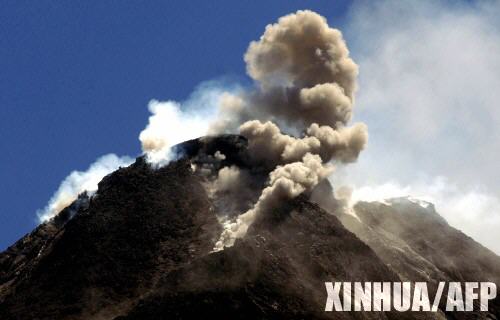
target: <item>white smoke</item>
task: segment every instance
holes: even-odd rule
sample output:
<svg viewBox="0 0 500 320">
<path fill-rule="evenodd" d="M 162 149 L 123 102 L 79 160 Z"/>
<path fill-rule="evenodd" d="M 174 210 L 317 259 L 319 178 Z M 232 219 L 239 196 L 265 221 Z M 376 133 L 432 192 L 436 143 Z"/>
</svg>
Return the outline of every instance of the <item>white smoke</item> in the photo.
<svg viewBox="0 0 500 320">
<path fill-rule="evenodd" d="M 151 113 L 147 127 L 140 133 L 139 138 L 141 142 L 143 152 L 147 154 L 148 161 L 156 165 L 162 166 L 170 162 L 175 155 L 171 152 L 171 147 L 181 142 L 199 137 L 205 133 L 208 128 L 208 122 L 200 115 L 181 112 L 181 105 L 175 101 L 160 102 L 152 99 L 148 107 Z"/>
<path fill-rule="evenodd" d="M 228 95 L 227 91 L 237 91 L 236 86 L 227 86 L 217 81 L 209 81 L 200 85 L 187 100 L 181 103 L 173 101 L 162 102 L 155 100 L 150 101 L 148 108 L 152 114 L 149 118 L 149 123 L 139 136 L 145 156 L 153 166 L 163 166 L 177 156 L 171 152 L 171 147 L 178 143 L 204 135 L 208 128 L 208 124 L 215 116 L 217 107 L 223 96 Z M 98 159 L 91 165 L 87 171 L 75 171 L 65 178 L 44 209 L 39 210 L 37 214 L 39 221 L 43 222 L 52 218 L 76 199 L 79 194 L 85 191 L 91 193 L 97 191 L 97 185 L 104 176 L 116 170 L 121 166 L 128 166 L 134 161 L 128 157 L 119 157 L 113 154 L 109 154 Z"/>
<path fill-rule="evenodd" d="M 155 166 L 160 167 L 167 164 L 177 156 L 172 150 L 172 146 L 185 141 L 203 136 L 210 132 L 212 128 L 217 121 L 225 123 L 225 118 L 230 115 L 229 109 L 235 102 L 236 97 L 235 93 L 241 90 L 237 85 L 228 85 L 221 81 L 208 81 L 198 86 L 188 99 L 182 102 L 153 100 L 149 102 L 148 108 L 151 113 L 146 127 L 139 135 L 142 149 L 148 161 Z M 220 108 L 222 112 L 216 112 Z"/>
<path fill-rule="evenodd" d="M 500 111 L 498 107 L 500 80 L 500 38 L 499 1 L 452 2 L 423 0 L 409 4 L 399 1 L 356 1 L 344 31 L 360 69 L 360 90 L 356 97 L 359 106 L 355 118 L 368 124 L 374 134 L 370 140 L 370 145 L 358 162 L 348 169 L 347 177 L 337 177 L 333 183 L 355 186 L 353 197 L 368 200 L 410 195 L 430 200 L 450 224 L 499 253 L 500 245 L 498 234 L 500 215 L 500 197 L 498 161 L 500 157 Z"/>
<path fill-rule="evenodd" d="M 350 210 L 359 201 L 371 202 L 376 201 L 384 203 L 387 199 L 405 197 L 413 201 L 424 201 L 434 204 L 437 212 L 452 226 L 462 231 L 468 235 L 472 235 L 474 239 L 500 255 L 500 245 L 498 241 L 498 230 L 500 230 L 500 200 L 483 188 L 477 186 L 464 188 L 452 183 L 445 177 L 440 176 L 433 179 L 422 179 L 412 184 L 403 185 L 393 180 L 382 184 L 372 185 L 351 185 L 352 193 L 348 201 Z M 339 180 L 332 179 L 333 183 L 340 187 Z"/>
<path fill-rule="evenodd" d="M 172 101 L 162 102 L 155 100 L 150 101 L 148 108 L 152 114 L 149 118 L 149 123 L 139 136 L 143 150 L 149 162 L 155 166 L 164 166 L 177 156 L 171 151 L 171 147 L 178 143 L 204 135 L 208 128 L 207 119 L 211 118 L 210 111 L 218 102 L 223 90 L 213 86 L 201 86 L 192 96 L 189 100 L 182 104 Z M 91 193 L 97 191 L 97 185 L 104 176 L 116 170 L 121 166 L 127 166 L 134 161 L 128 157 L 118 157 L 112 153 L 98 159 L 91 165 L 87 171 L 75 171 L 65 178 L 44 209 L 38 211 L 37 215 L 40 222 L 49 220 L 74 201 L 81 192 L 86 191 Z"/>
<path fill-rule="evenodd" d="M 63 180 L 58 189 L 51 198 L 45 208 L 37 212 L 38 218 L 40 223 L 50 220 L 62 210 L 71 204 L 75 200 L 77 199 L 78 195 L 86 191 L 91 194 L 97 191 L 98 185 L 102 178 L 120 167 L 124 167 L 130 165 L 134 160 L 126 156 L 120 157 L 114 154 L 108 154 L 99 158 L 85 171 L 74 171 Z"/>
</svg>

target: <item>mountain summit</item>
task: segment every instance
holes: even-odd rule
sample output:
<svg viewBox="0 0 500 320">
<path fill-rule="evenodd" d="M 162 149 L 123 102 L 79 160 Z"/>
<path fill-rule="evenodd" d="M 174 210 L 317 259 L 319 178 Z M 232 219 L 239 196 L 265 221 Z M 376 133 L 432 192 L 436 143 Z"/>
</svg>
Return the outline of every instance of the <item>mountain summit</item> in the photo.
<svg viewBox="0 0 500 320">
<path fill-rule="evenodd" d="M 121 168 L 103 179 L 94 195 L 83 194 L 53 219 L 39 226 L 0 255 L 0 319 L 189 319 L 203 317 L 226 319 L 495 319 L 500 317 L 500 298 L 490 301 L 490 312 L 445 312 L 442 305 L 438 313 L 356 312 L 324 312 L 326 296 L 325 281 L 426 281 L 432 293 L 439 281 L 492 281 L 500 284 L 500 257 L 446 223 L 429 203 L 424 205 L 409 198 L 392 199 L 384 203 L 357 203 L 354 215 L 346 213 L 333 195 L 331 186 L 326 179 L 313 190 L 281 203 L 256 218 L 244 236 L 236 239 L 233 245 L 218 251 L 214 249 L 223 229 L 224 219 L 231 219 L 254 203 L 268 176 L 267 168 L 253 165 L 246 138 L 236 135 L 224 135 L 191 140 L 176 146 L 177 159 L 160 168 L 153 167 L 141 156 L 129 167 Z M 232 175 L 225 176 L 225 187 L 218 185 L 224 172 L 235 166 L 245 169 L 245 175 L 231 180 Z M 233 193 L 243 181 L 246 192 Z"/>
</svg>

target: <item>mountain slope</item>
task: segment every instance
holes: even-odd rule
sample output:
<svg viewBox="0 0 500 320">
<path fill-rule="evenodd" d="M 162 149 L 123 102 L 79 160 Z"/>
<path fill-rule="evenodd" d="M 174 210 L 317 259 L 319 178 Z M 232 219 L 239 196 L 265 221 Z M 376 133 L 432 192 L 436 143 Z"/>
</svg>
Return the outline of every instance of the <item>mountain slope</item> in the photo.
<svg viewBox="0 0 500 320">
<path fill-rule="evenodd" d="M 345 213 L 338 201 L 333 198 L 333 189 L 329 183 L 324 183 L 319 186 L 321 198 L 312 196 L 325 209 L 337 215 L 344 226 L 372 248 L 379 258 L 404 281 L 420 281 L 427 282 L 430 288 L 430 292 L 434 295 L 439 281 L 450 281 L 467 282 L 488 281 L 500 283 L 500 257 L 458 230 L 450 226 L 436 211 L 432 204 L 412 199 L 407 197 L 388 199 L 383 202 L 360 202 L 355 205 L 355 216 Z M 445 312 L 448 319 L 486 319 L 491 316 L 500 314 L 500 300 L 497 293 L 497 298 L 491 302 L 489 307 L 491 314 L 479 312 L 458 313 L 454 312 Z M 445 305 L 441 304 L 440 308 L 444 311 Z"/>
<path fill-rule="evenodd" d="M 212 317 L 247 319 L 291 319 L 306 318 L 327 319 L 333 315 L 324 312 L 325 294 L 324 281 L 354 279 L 380 281 L 399 281 L 398 277 L 380 261 L 373 251 L 342 226 L 338 219 L 308 201 L 303 197 L 299 197 L 271 215 L 256 221 L 246 237 L 224 251 L 209 255 L 168 275 L 161 281 L 159 290 L 139 304 L 126 319 L 162 319 L 169 315 L 177 315 L 173 318 L 188 319 L 200 314 Z M 364 319 L 368 314 L 356 313 L 340 313 L 335 318 L 349 319 L 353 318 Z M 372 314 L 369 318 L 386 319 L 386 314 Z"/>
<path fill-rule="evenodd" d="M 182 157 L 162 168 L 154 169 L 140 157 L 129 167 L 120 169 L 103 179 L 96 194 L 90 197 L 84 194 L 53 220 L 41 225 L 0 255 L 0 319 L 189 319 L 200 316 L 239 319 L 426 319 L 499 317 L 497 297 L 490 314 L 452 313 L 339 312 L 327 313 L 323 311 L 326 298 L 325 281 L 400 281 L 481 280 L 498 281 L 500 274 L 500 258 L 450 226 L 434 212 L 421 210 L 406 203 L 384 205 L 375 203 L 361 203 L 355 208 L 360 220 L 342 212 L 331 198 L 316 199 L 304 194 L 259 217 L 251 226 L 244 238 L 238 239 L 233 247 L 217 252 L 211 252 L 222 230 L 217 213 L 230 207 L 224 198 L 215 199 L 207 186 L 207 177 L 192 168 L 204 166 L 216 171 L 223 167 L 234 165 L 247 169 L 254 178 L 250 185 L 258 196 L 268 172 L 251 166 L 246 149 L 246 140 L 239 136 L 226 135 L 192 140 L 175 147 Z M 225 155 L 222 160 L 214 161 L 214 154 L 218 151 Z"/>
<path fill-rule="evenodd" d="M 158 276 L 181 264 L 208 253 L 213 247 L 212 243 L 218 236 L 220 227 L 214 215 L 210 215 L 210 203 L 198 178 L 192 175 L 188 161 L 180 161 L 158 170 L 153 170 L 140 158 L 136 163 L 127 168 L 123 168 L 108 176 L 100 183 L 98 194 L 90 199 L 89 204 L 58 230 L 49 235 L 50 239 L 41 247 L 36 260 L 30 259 L 16 270 L 17 277 L 6 282 L 10 277 L 3 279 L 0 312 L 0 319 L 50 319 L 103 317 L 108 318 L 126 310 L 133 301 L 148 291 Z M 15 247 L 7 250 L 1 257 L 2 265 L 8 265 L 8 260 L 16 260 L 23 251 Z M 39 226 L 35 234 L 19 241 L 28 242 L 44 230 L 56 228 L 51 223 Z"/>
</svg>

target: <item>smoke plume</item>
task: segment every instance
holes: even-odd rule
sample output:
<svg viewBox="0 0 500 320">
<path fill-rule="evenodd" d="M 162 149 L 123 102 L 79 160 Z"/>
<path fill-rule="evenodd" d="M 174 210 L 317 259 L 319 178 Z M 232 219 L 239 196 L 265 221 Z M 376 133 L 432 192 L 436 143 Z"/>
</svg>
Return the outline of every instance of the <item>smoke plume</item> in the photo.
<svg viewBox="0 0 500 320">
<path fill-rule="evenodd" d="M 162 166 L 169 163 L 175 156 L 172 152 L 171 147 L 181 142 L 201 136 L 208 130 L 208 124 L 202 114 L 183 112 L 179 103 L 173 101 L 161 102 L 152 99 L 148 107 L 152 114 L 149 119 L 149 123 L 139 136 L 143 152 L 147 155 L 148 161 L 155 165 Z"/>
<path fill-rule="evenodd" d="M 277 125 L 269 121 L 264 123 L 257 120 L 247 122 L 240 126 L 240 134 L 246 137 L 249 141 L 249 147 L 250 153 L 256 162 L 260 162 L 273 167 L 281 163 L 288 163 L 299 160 L 307 153 L 319 154 L 323 161 L 337 160 L 344 163 L 354 162 L 364 148 L 368 138 L 367 129 L 365 125 L 361 123 L 356 124 L 351 127 L 342 127 L 336 130 L 328 126 L 320 126 L 315 123 L 311 124 L 303 138 L 297 138 L 282 133 Z"/>
<path fill-rule="evenodd" d="M 340 31 L 329 27 L 325 19 L 312 11 L 299 11 L 279 19 L 276 24 L 268 25 L 260 40 L 251 43 L 245 55 L 248 75 L 255 81 L 255 89 L 228 100 L 222 111 L 230 109 L 230 116 L 212 126 L 222 131 L 235 128 L 234 122 L 244 122 L 239 127 L 240 134 L 249 140 L 249 153 L 254 163 L 270 170 L 268 185 L 262 192 L 258 200 L 251 209 L 237 217 L 235 221 L 225 221 L 223 232 L 214 249 L 219 250 L 232 245 L 236 238 L 242 237 L 258 215 L 273 209 L 279 202 L 293 198 L 305 191 L 310 191 L 333 171 L 332 161 L 346 163 L 355 161 L 365 146 L 368 138 L 367 129 L 364 124 L 347 125 L 351 118 L 356 86 L 357 66 L 350 57 Z M 282 132 L 280 126 L 290 133 L 299 134 L 299 138 Z"/>
<path fill-rule="evenodd" d="M 49 220 L 70 204 L 77 199 L 78 195 L 86 191 L 91 194 L 97 191 L 98 184 L 102 179 L 103 177 L 116 170 L 120 167 L 124 167 L 129 165 L 134 161 L 130 158 L 125 156 L 123 157 L 119 157 L 114 154 L 108 154 L 99 158 L 85 171 L 74 171 L 63 180 L 58 189 L 54 194 L 45 208 L 37 212 L 38 218 L 41 223 Z"/>
<path fill-rule="evenodd" d="M 235 166 L 231 166 L 229 167 L 225 167 L 219 170 L 217 178 L 214 184 L 214 188 L 215 192 L 226 192 L 239 189 L 243 181 L 242 174 L 239 168 Z"/>
<path fill-rule="evenodd" d="M 334 169 L 331 165 L 324 165 L 321 159 L 318 155 L 314 155 L 307 153 L 303 158 L 301 162 L 295 162 L 281 166 L 276 167 L 269 175 L 269 185 L 263 190 L 261 195 L 253 208 L 238 216 L 235 222 L 229 221 L 225 223 L 223 232 L 219 240 L 216 244 L 214 250 L 218 251 L 234 244 L 235 239 L 243 236 L 247 233 L 248 228 L 259 214 L 272 210 L 278 206 L 282 202 L 296 197 L 305 191 L 311 191 L 319 182 L 327 177 Z"/>
<path fill-rule="evenodd" d="M 248 74 L 258 83 L 258 90 L 250 94 L 250 99 L 256 112 L 265 115 L 273 119 L 280 119 L 289 125 L 298 126 L 304 128 L 313 123 L 335 127 L 339 124 L 345 124 L 350 120 L 356 87 L 357 66 L 349 56 L 349 52 L 340 31 L 329 27 L 325 18 L 311 11 L 300 11 L 280 18 L 276 24 L 268 25 L 260 40 L 251 43 L 245 56 Z"/>
<path fill-rule="evenodd" d="M 480 187 L 471 185 L 467 189 L 455 184 L 445 177 L 440 176 L 432 179 L 424 178 L 418 179 L 411 184 L 403 185 L 394 180 L 383 184 L 366 184 L 353 185 L 349 188 L 342 186 L 341 177 L 336 177 L 336 196 L 345 213 L 355 214 L 352 207 L 359 201 L 365 201 L 369 202 L 376 201 L 384 203 L 393 198 L 405 198 L 418 204 L 425 205 L 429 203 L 435 204 L 436 211 L 452 226 L 468 234 L 474 235 L 474 239 L 500 255 L 500 248 L 497 231 L 500 227 L 500 200 L 494 195 Z M 337 194 L 342 189 L 351 191 L 351 194 Z"/>
</svg>

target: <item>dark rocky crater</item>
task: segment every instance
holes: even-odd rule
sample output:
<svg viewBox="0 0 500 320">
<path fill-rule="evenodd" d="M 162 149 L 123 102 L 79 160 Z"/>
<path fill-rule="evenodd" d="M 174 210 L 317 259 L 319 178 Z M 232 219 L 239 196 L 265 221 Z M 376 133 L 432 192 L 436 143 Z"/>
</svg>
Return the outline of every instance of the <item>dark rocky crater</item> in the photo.
<svg viewBox="0 0 500 320">
<path fill-rule="evenodd" d="M 236 241 L 234 246 L 218 252 L 211 252 L 222 229 L 217 217 L 218 205 L 207 191 L 204 177 L 192 170 L 193 165 L 207 166 L 216 171 L 224 166 L 237 165 L 255 176 L 255 191 L 259 193 L 267 173 L 265 169 L 252 167 L 248 159 L 245 139 L 235 135 L 206 137 L 182 143 L 176 147 L 180 157 L 163 168 L 153 169 L 141 156 L 129 167 L 121 168 L 103 179 L 96 194 L 90 197 L 84 194 L 52 220 L 41 225 L 0 254 L 0 319 L 192 319 L 196 318 L 245 319 L 500 319 L 500 298 L 490 303 L 490 313 L 472 313 L 324 312 L 326 296 L 324 281 L 428 281 L 433 286 L 439 281 L 493 281 L 500 285 L 500 257 L 449 225 L 430 206 L 425 208 L 404 199 L 387 204 L 377 203 L 358 203 L 356 207 L 358 218 L 341 212 L 333 197 L 302 195 L 259 217 L 251 226 L 246 236 Z M 213 161 L 216 150 L 225 155 L 225 159 Z M 328 190 L 332 187 L 326 182 L 317 187 Z"/>
</svg>

